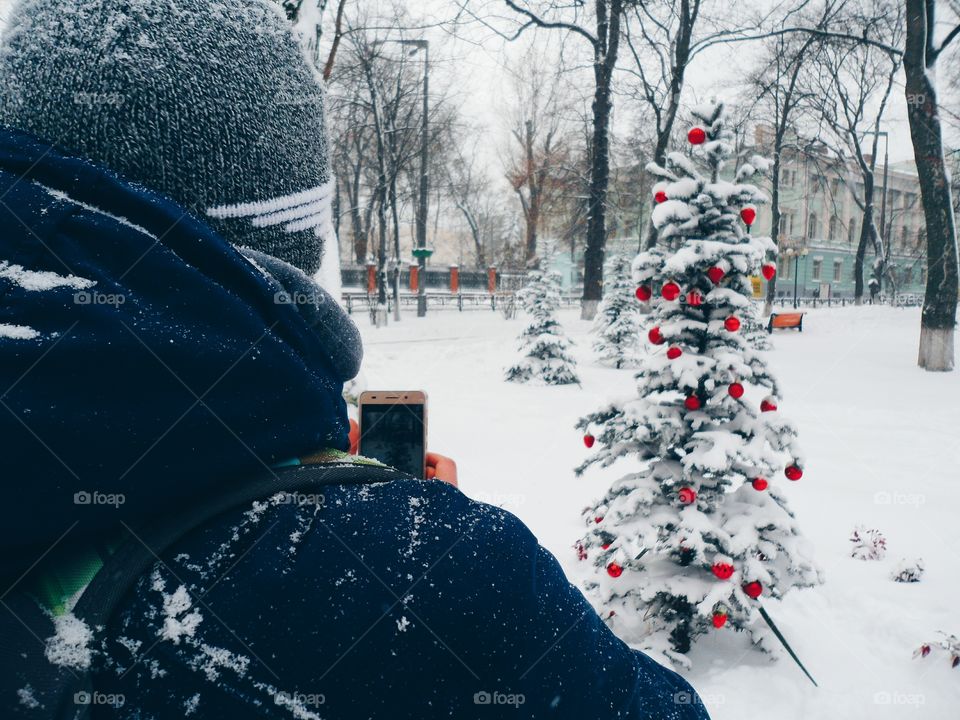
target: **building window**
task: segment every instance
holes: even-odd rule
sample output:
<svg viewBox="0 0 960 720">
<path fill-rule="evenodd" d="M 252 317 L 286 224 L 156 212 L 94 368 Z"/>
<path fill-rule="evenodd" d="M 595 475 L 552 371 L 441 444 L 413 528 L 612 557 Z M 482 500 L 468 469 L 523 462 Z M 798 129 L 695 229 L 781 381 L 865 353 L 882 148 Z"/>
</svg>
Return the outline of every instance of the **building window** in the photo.
<svg viewBox="0 0 960 720">
<path fill-rule="evenodd" d="M 855 221 L 851 220 L 848 230 L 848 244 L 853 245 L 857 242 L 857 238 L 856 225 Z"/>
<path fill-rule="evenodd" d="M 830 181 L 831 195 L 835 198 L 839 196 L 840 188 L 840 181 L 838 178 L 834 178 Z"/>
<path fill-rule="evenodd" d="M 901 248 L 906 249 L 908 245 L 909 235 L 909 229 L 906 225 L 901 228 Z"/>
<path fill-rule="evenodd" d="M 813 260 L 812 275 L 812 281 L 821 281 L 823 260 L 820 258 L 816 258 Z"/>
<path fill-rule="evenodd" d="M 839 228 L 839 219 L 834 215 L 830 217 L 829 226 L 828 240 L 832 242 L 837 239 Z"/>
<path fill-rule="evenodd" d="M 921 266 L 920 271 L 920 284 L 925 286 L 927 281 L 927 270 L 925 266 Z"/>
<path fill-rule="evenodd" d="M 796 260 L 793 258 L 786 258 L 782 268 L 778 267 L 778 274 L 781 280 L 791 280 L 793 277 L 793 271 Z"/>
<path fill-rule="evenodd" d="M 833 281 L 838 283 L 842 281 L 842 274 L 843 260 L 838 258 L 834 260 L 833 267 Z"/>
<path fill-rule="evenodd" d="M 913 270 L 912 266 L 908 267 L 904 270 L 903 279 L 903 284 L 908 285 L 912 284 L 913 280 Z"/>
<path fill-rule="evenodd" d="M 810 213 L 808 220 L 807 237 L 811 240 L 815 239 L 817 234 L 817 229 L 818 219 L 816 213 Z"/>
</svg>

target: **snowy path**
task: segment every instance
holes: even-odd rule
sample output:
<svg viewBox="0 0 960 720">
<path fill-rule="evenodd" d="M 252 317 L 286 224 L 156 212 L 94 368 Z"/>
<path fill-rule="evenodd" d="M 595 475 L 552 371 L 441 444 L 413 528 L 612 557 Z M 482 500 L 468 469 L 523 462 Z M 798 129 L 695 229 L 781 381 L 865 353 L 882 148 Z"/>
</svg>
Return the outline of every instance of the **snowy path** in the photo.
<svg viewBox="0 0 960 720">
<path fill-rule="evenodd" d="M 734 637 L 716 636 L 694 650 L 692 679 L 716 720 L 768 717 L 848 720 L 913 717 L 943 719 L 960 717 L 960 674 L 939 651 L 924 660 L 911 660 L 911 653 L 940 630 L 960 635 L 960 618 L 955 611 L 960 580 L 960 374 L 928 375 L 914 366 L 920 321 L 918 311 L 881 308 L 815 310 L 806 320 L 804 333 L 778 332 L 770 361 L 785 390 L 781 411 L 797 422 L 807 459 L 804 480 L 789 489 L 790 500 L 825 572 L 826 584 L 817 590 L 794 593 L 781 605 L 768 602 L 767 607 L 821 686 L 815 690 L 786 656 L 774 664 L 745 650 Z M 462 489 L 473 497 L 506 507 L 525 521 L 575 579 L 582 568 L 570 547 L 581 533 L 580 509 L 621 472 L 617 467 L 576 479 L 571 471 L 586 454 L 573 422 L 608 397 L 633 391 L 631 373 L 594 366 L 587 327 L 571 309 L 560 315 L 575 345 L 583 387 L 529 387 L 504 383 L 501 372 L 515 356 L 515 339 L 523 320 L 506 321 L 495 312 L 435 312 L 424 321 L 405 314 L 403 321 L 378 332 L 357 315 L 366 344 L 365 377 L 369 388 L 424 389 L 430 394 L 430 446 L 458 460 Z M 889 553 L 883 562 L 863 562 L 849 558 L 849 533 L 859 522 L 880 529 L 887 537 Z M 887 577 L 898 559 L 924 559 L 928 571 L 920 584 L 896 584 Z"/>
</svg>

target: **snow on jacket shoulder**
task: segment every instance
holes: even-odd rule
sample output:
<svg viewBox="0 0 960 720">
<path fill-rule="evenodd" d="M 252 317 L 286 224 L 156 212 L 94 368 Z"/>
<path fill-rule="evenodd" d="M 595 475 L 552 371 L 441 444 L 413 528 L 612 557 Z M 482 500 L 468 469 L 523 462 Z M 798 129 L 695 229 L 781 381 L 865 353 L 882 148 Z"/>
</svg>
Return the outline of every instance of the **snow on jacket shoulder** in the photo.
<svg viewBox="0 0 960 720">
<path fill-rule="evenodd" d="M 521 521 L 507 512 L 469 499 L 457 490 L 440 482 L 399 480 L 379 485 L 324 488 L 324 496 L 292 504 L 276 498 L 230 514 L 179 542 L 124 603 L 114 622 L 97 690 L 129 699 L 120 710 L 103 710 L 105 718 L 173 717 L 175 713 L 193 713 L 202 718 L 463 718 L 510 717 L 694 719 L 707 717 L 691 688 L 681 677 L 618 641 Z"/>
</svg>

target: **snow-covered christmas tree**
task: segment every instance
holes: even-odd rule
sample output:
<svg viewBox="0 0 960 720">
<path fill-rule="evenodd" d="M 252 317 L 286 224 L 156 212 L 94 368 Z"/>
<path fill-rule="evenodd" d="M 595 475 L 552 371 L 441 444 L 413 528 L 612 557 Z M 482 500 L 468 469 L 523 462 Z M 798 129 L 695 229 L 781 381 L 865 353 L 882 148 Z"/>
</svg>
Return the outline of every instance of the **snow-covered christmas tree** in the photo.
<svg viewBox="0 0 960 720">
<path fill-rule="evenodd" d="M 560 304 L 561 276 L 556 271 L 530 270 L 527 275 L 526 285 L 517 294 L 520 305 L 530 317 L 530 321 L 519 337 L 522 358 L 506 372 L 506 380 L 516 382 L 538 382 L 551 385 L 580 383 L 575 371 L 575 361 L 569 354 L 570 342 L 556 317 L 556 311 Z"/>
<path fill-rule="evenodd" d="M 593 563 L 587 594 L 618 635 L 634 646 L 661 652 L 680 666 L 690 666 L 686 654 L 698 637 L 710 632 L 746 631 L 755 645 L 769 652 L 772 636 L 758 617 L 761 597 L 780 598 L 791 589 L 821 582 L 784 495 L 784 486 L 803 477 L 804 458 L 795 443 L 796 429 L 778 410 L 780 391 L 762 356 L 745 340 L 740 328 L 752 296 L 749 276 L 770 263 L 775 248 L 770 239 L 749 235 L 756 205 L 766 199 L 757 187 L 746 182 L 764 162 L 760 157 L 741 167 L 730 182 L 719 178 L 730 149 L 722 104 L 709 104 L 694 113 L 703 124 L 688 133 L 697 161 L 674 151 L 663 166 L 647 167 L 656 176 L 654 220 L 661 243 L 634 261 L 637 299 L 652 302 L 648 339 L 652 348 L 637 375 L 638 395 L 606 407 L 580 420 L 586 445 L 596 451 L 578 470 L 578 474 L 595 465 L 603 468 L 628 457 L 640 462 L 640 469 L 616 480 L 601 500 L 584 512 L 589 529 L 577 546 L 581 558 Z"/>
<path fill-rule="evenodd" d="M 638 360 L 640 344 L 640 310 L 635 297 L 635 287 L 631 277 L 629 260 L 621 255 L 615 255 L 608 261 L 605 275 L 604 292 L 594 324 L 593 331 L 596 336 L 593 346 L 602 364 L 618 368 L 635 367 Z"/>
</svg>

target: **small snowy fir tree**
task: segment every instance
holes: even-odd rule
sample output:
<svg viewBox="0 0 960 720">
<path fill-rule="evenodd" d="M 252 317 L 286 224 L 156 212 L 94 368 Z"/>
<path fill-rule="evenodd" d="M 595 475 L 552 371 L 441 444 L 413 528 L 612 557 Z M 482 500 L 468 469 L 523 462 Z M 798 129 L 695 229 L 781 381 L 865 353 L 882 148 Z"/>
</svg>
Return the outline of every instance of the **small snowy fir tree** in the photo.
<svg viewBox="0 0 960 720">
<path fill-rule="evenodd" d="M 597 337 L 593 345 L 601 363 L 618 368 L 635 367 L 638 360 L 640 341 L 640 309 L 635 296 L 635 286 L 632 281 L 629 262 L 625 257 L 618 255 L 611 258 L 608 262 L 603 296 L 594 325 L 593 330 Z"/>
<path fill-rule="evenodd" d="M 745 630 L 756 647 L 769 652 L 776 642 L 758 614 L 761 597 L 779 598 L 793 588 L 812 586 L 821 581 L 784 494 L 782 478 L 796 482 L 803 474 L 804 458 L 795 443 L 796 428 L 777 411 L 780 392 L 761 355 L 752 348 L 739 330 L 752 293 L 749 277 L 773 256 L 773 243 L 746 231 L 756 214 L 752 206 L 766 199 L 757 187 L 746 182 L 766 161 L 758 157 L 739 169 L 732 182 L 719 179 L 721 167 L 731 148 L 721 104 L 711 104 L 695 112 L 703 124 L 688 133 L 700 162 L 674 151 L 663 166 L 647 167 L 656 176 L 654 220 L 660 243 L 634 261 L 637 299 L 652 303 L 647 338 L 652 349 L 636 374 L 638 394 L 582 418 L 577 425 L 594 454 L 577 469 L 579 475 L 592 466 L 607 467 L 624 457 L 639 462 L 639 468 L 615 481 L 605 495 L 584 513 L 588 531 L 576 546 L 593 571 L 586 583 L 587 595 L 617 634 L 631 645 L 662 654 L 681 667 L 689 667 L 688 651 L 700 635 Z"/>
<path fill-rule="evenodd" d="M 530 317 L 530 322 L 519 337 L 522 359 L 507 370 L 506 380 L 516 382 L 536 382 L 551 385 L 580 383 L 574 370 L 575 362 L 569 353 L 570 343 L 556 317 L 556 312 L 560 302 L 561 277 L 559 273 L 551 271 L 532 270 L 527 273 L 527 281 L 523 289 L 517 294 L 519 303 Z"/>
<path fill-rule="evenodd" d="M 925 569 L 924 561 L 919 558 L 912 561 L 902 559 L 895 567 L 891 573 L 891 579 L 896 582 L 907 583 L 916 583 L 920 582 L 923 576 Z"/>
</svg>

